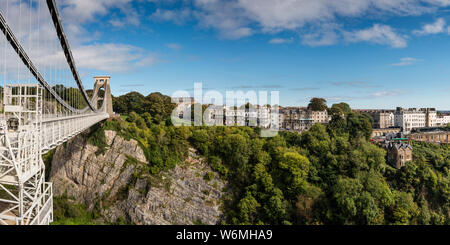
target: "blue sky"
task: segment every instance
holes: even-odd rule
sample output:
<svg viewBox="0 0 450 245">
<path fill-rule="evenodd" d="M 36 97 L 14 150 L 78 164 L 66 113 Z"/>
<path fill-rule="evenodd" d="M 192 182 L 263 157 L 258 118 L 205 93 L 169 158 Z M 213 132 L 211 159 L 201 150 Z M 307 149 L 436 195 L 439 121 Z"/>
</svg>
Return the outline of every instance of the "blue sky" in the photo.
<svg viewBox="0 0 450 245">
<path fill-rule="evenodd" d="M 59 0 L 63 20 L 74 49 L 74 54 L 87 84 L 93 75 L 107 74 L 112 76 L 112 93 L 118 95 L 137 90 L 145 95 L 157 91 L 169 95 L 178 90 L 192 89 L 195 82 L 202 82 L 205 88 L 221 91 L 230 90 L 280 90 L 281 105 L 306 105 L 311 97 L 325 97 L 330 104 L 343 101 L 355 108 L 436 107 L 442 110 L 450 110 L 450 0 L 327 0 L 317 1 L 295 0 L 227 0 L 142 0 L 138 1 L 122 0 Z"/>
</svg>

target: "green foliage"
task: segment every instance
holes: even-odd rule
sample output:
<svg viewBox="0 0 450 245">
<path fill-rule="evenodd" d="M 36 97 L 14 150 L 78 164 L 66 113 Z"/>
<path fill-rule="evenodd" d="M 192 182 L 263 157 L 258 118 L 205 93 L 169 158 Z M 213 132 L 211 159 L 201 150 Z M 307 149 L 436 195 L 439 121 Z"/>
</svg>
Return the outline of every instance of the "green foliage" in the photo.
<svg viewBox="0 0 450 245">
<path fill-rule="evenodd" d="M 168 123 L 172 112 L 175 109 L 176 105 L 171 102 L 171 97 L 163 95 L 159 93 L 154 93 L 144 96 L 137 92 L 132 92 L 122 96 L 113 98 L 113 107 L 115 112 L 122 114 L 126 114 L 130 116 L 131 113 L 134 112 L 141 115 L 142 119 L 139 119 L 136 123 L 137 126 L 142 129 L 145 123 L 148 128 L 150 123 L 158 124 L 163 123 Z M 130 121 L 135 121 L 133 117 Z"/>
<path fill-rule="evenodd" d="M 42 156 L 43 161 L 45 166 L 45 180 L 48 181 L 50 177 L 51 170 L 53 157 L 54 153 L 54 150 L 52 150 L 47 153 L 43 155 Z"/>
<path fill-rule="evenodd" d="M 364 137 L 366 140 L 370 139 L 372 132 L 372 128 L 371 117 L 365 114 L 354 113 L 350 113 L 347 117 L 347 126 L 350 136 L 354 138 Z"/>
<path fill-rule="evenodd" d="M 106 137 L 104 131 L 104 129 L 101 124 L 96 124 L 90 128 L 90 131 L 87 137 L 87 142 L 90 144 L 98 147 L 98 151 L 97 149 L 96 154 L 97 155 L 103 154 L 108 146 L 106 142 Z"/>
<path fill-rule="evenodd" d="M 414 160 L 398 171 L 391 171 L 387 172 L 386 176 L 392 187 L 399 191 L 396 195 L 396 206 L 390 210 L 392 217 L 390 222 L 398 224 L 412 223 L 417 224 L 450 224 L 450 179 L 449 175 L 450 159 L 450 145 L 438 145 L 417 142 L 413 144 L 413 148 Z"/>
<path fill-rule="evenodd" d="M 144 111 L 143 104 L 144 106 L 145 101 L 145 97 L 139 93 L 137 92 L 131 92 L 127 94 L 116 98 L 115 96 L 113 99 L 113 108 L 115 112 L 122 114 L 128 114 L 133 111 L 139 113 L 143 113 Z"/>
<path fill-rule="evenodd" d="M 149 112 L 149 113 L 152 117 L 154 122 L 159 122 L 164 121 L 169 119 L 173 110 L 175 109 L 175 104 L 171 103 L 171 98 L 168 96 L 163 95 L 159 93 L 152 93 L 145 98 L 146 100 L 145 105 L 144 103 L 145 112 Z"/>
<path fill-rule="evenodd" d="M 311 130 L 302 134 L 283 132 L 276 137 L 264 139 L 258 137 L 257 130 L 246 127 L 194 127 L 188 141 L 205 156 L 212 168 L 229 181 L 232 194 L 230 199 L 225 201 L 226 224 L 427 224 L 442 224 L 449 223 L 449 182 L 448 178 L 449 166 L 449 147 L 415 144 L 414 149 L 415 160 L 399 171 L 387 165 L 385 159 L 386 151 L 368 141 L 371 134 L 372 122 L 367 115 L 354 112 L 344 103 L 334 107 L 345 113 L 333 116 L 333 122 L 326 126 L 319 124 L 314 125 Z"/>
<path fill-rule="evenodd" d="M 391 209 L 391 221 L 393 224 L 404 225 L 411 224 L 411 221 L 413 217 L 417 215 L 418 209 L 417 205 L 414 203 L 413 198 L 411 194 L 399 191 L 395 191 L 394 194 L 395 200 L 395 204 Z"/>
<path fill-rule="evenodd" d="M 85 205 L 75 203 L 74 200 L 69 199 L 67 195 L 65 195 L 58 197 L 54 197 L 54 221 L 51 225 L 95 225 L 100 223 L 95 221 L 95 214 L 89 211 Z"/>
<path fill-rule="evenodd" d="M 325 99 L 321 98 L 312 98 L 310 101 L 309 106 L 308 104 L 308 109 L 314 111 L 323 111 L 328 109 L 326 108 L 328 108 L 326 104 L 327 102 Z"/>
<path fill-rule="evenodd" d="M 64 99 L 67 103 L 71 105 L 75 108 L 80 109 L 85 108 L 87 105 L 80 90 L 78 88 L 74 88 L 72 87 L 68 88 L 61 84 L 57 84 L 53 88 L 60 97 Z M 88 96 L 92 96 L 92 90 L 90 91 L 90 95 L 88 92 Z M 102 97 L 104 95 L 100 94 L 101 98 Z"/>
<path fill-rule="evenodd" d="M 212 181 L 214 177 L 214 173 L 211 172 L 207 172 L 204 176 L 204 180 L 208 182 Z"/>
<path fill-rule="evenodd" d="M 189 145 L 188 139 L 192 133 L 187 128 L 183 127 L 176 127 L 152 124 L 152 122 L 148 121 L 149 115 L 144 113 L 145 119 L 136 113 L 130 113 L 125 122 L 116 120 L 105 122 L 101 130 L 114 130 L 121 136 L 128 140 L 132 139 L 136 140 L 143 151 L 149 166 L 149 170 L 152 174 L 156 174 L 162 171 L 171 169 L 187 157 Z"/>
<path fill-rule="evenodd" d="M 333 116 L 343 116 L 345 117 L 353 111 L 347 103 L 340 103 L 338 104 L 333 104 L 329 111 L 329 114 Z"/>
<path fill-rule="evenodd" d="M 320 205 L 325 199 L 324 193 L 319 187 L 309 184 L 308 183 L 304 191 L 298 195 L 298 199 L 296 205 L 297 210 L 296 211 L 297 218 L 299 223 L 304 224 L 320 224 L 320 221 L 317 220 L 317 218 L 320 213 Z"/>
</svg>

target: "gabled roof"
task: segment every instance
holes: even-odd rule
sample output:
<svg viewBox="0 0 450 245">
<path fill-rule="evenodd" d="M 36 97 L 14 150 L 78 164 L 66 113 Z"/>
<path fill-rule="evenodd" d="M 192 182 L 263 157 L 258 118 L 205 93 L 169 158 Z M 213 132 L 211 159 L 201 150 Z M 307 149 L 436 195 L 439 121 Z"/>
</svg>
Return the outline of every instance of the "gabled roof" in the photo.
<svg viewBox="0 0 450 245">
<path fill-rule="evenodd" d="M 412 150 L 413 149 L 411 145 L 409 144 L 404 143 L 400 142 L 389 142 L 387 145 L 387 149 L 389 149 L 396 148 L 397 150 L 402 149 L 408 149 Z"/>
</svg>

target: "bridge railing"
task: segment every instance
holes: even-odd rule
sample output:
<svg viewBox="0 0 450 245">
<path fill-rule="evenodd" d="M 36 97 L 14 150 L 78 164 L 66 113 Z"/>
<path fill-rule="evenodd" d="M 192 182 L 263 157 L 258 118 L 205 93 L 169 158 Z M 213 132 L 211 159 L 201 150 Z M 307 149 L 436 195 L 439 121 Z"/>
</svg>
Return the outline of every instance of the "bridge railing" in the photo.
<svg viewBox="0 0 450 245">
<path fill-rule="evenodd" d="M 85 115 L 71 116 L 59 118 L 47 119 L 43 121 L 42 126 L 42 131 L 41 133 L 43 141 L 42 142 L 42 152 L 44 154 L 53 149 L 94 125 L 110 117 L 107 113 L 96 113 Z"/>
</svg>

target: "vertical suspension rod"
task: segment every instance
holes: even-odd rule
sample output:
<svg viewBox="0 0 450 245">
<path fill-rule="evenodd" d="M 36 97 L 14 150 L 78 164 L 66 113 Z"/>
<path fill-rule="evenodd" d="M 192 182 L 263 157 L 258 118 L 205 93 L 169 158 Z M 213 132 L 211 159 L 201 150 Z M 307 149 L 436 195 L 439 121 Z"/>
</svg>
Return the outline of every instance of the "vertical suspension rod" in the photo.
<svg viewBox="0 0 450 245">
<path fill-rule="evenodd" d="M 78 86 L 81 91 L 84 98 L 91 110 L 95 112 L 97 111 L 92 104 L 88 97 L 81 80 L 77 70 L 73 56 L 70 48 L 69 43 L 64 31 L 58 10 L 56 4 L 55 0 L 46 0 L 50 13 L 60 41 L 62 47 L 73 76 Z"/>
</svg>

